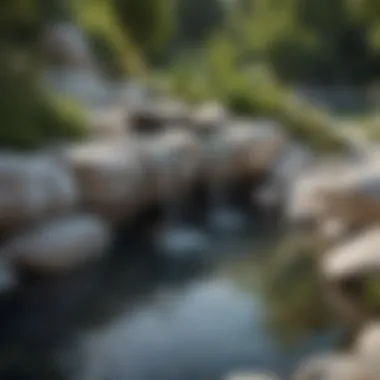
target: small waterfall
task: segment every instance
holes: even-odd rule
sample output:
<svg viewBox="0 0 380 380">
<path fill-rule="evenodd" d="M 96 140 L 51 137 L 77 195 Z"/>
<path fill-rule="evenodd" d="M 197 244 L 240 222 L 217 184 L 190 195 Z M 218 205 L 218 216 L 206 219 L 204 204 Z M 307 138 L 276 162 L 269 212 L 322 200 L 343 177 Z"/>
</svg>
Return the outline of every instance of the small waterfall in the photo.
<svg viewBox="0 0 380 380">
<path fill-rule="evenodd" d="M 177 181 L 181 184 L 188 181 L 192 175 L 196 163 L 186 157 L 182 157 L 182 152 L 169 145 L 166 152 L 161 157 L 162 161 L 159 162 L 159 192 L 163 199 L 162 205 L 163 209 L 163 221 L 162 230 L 158 238 L 158 243 L 165 253 L 172 255 L 181 256 L 196 252 L 203 251 L 207 244 L 205 236 L 194 227 L 188 225 L 184 220 L 184 208 L 189 197 L 189 193 L 185 191 L 176 189 Z"/>
<path fill-rule="evenodd" d="M 211 161 L 212 171 L 210 174 L 210 184 L 211 208 L 209 216 L 209 222 L 213 231 L 226 233 L 231 232 L 238 232 L 244 224 L 244 218 L 242 213 L 237 210 L 237 208 L 232 205 L 228 198 L 228 181 L 226 178 L 226 172 L 229 168 L 231 156 L 229 157 L 227 143 L 224 139 L 222 133 L 217 136 L 211 138 L 208 148 L 211 153 Z"/>
<path fill-rule="evenodd" d="M 163 206 L 164 223 L 167 228 L 172 228 L 176 226 L 180 223 L 182 215 L 184 203 L 186 199 L 186 194 L 182 194 L 178 192 L 173 191 L 174 186 L 175 188 L 176 176 L 179 172 L 181 176 L 189 173 L 180 173 L 176 167 L 179 162 L 178 162 L 181 158 L 177 156 L 178 152 L 173 149 L 169 154 L 162 154 L 162 160 L 159 164 L 159 193 L 163 196 L 162 208 Z M 179 181 L 184 178 L 178 178 Z M 170 151 L 171 147 L 169 147 Z"/>
</svg>

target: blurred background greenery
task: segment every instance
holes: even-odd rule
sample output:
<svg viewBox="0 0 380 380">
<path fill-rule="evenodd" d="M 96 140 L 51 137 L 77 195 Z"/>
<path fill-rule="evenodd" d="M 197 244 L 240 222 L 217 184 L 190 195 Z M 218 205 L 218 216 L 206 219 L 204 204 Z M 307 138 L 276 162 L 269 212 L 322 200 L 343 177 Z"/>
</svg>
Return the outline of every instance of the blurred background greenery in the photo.
<svg viewBox="0 0 380 380">
<path fill-rule="evenodd" d="M 0 144 L 4 146 L 26 147 L 39 145 L 51 137 L 58 138 L 82 136 L 86 123 L 65 102 L 52 102 L 46 99 L 51 97 L 38 88 L 38 73 L 52 63 L 41 50 L 40 38 L 46 27 L 57 22 L 70 21 L 80 27 L 85 34 L 104 76 L 117 80 L 125 77 L 143 81 L 154 87 L 159 83 L 162 89 L 191 103 L 196 103 L 216 98 L 237 114 L 256 116 L 268 116 L 280 120 L 295 137 L 303 139 L 319 148 L 335 148 L 341 144 L 330 130 L 335 122 L 322 106 L 301 99 L 297 94 L 299 88 L 336 88 L 349 88 L 375 95 L 380 71 L 380 3 L 376 0 L 66 0 L 2 0 L 0 15 L 0 39 L 4 69 L 0 81 L 1 111 Z M 371 114 L 359 111 L 360 119 L 367 119 L 363 126 L 375 137 L 379 128 L 378 119 L 371 116 L 376 109 L 371 109 Z M 29 94 L 38 92 L 42 103 L 49 102 L 49 106 L 36 105 L 35 95 L 25 96 L 25 86 L 16 85 L 18 79 L 27 84 Z M 15 57 L 24 56 L 23 69 L 14 64 Z M 51 119 L 50 107 L 57 110 L 58 117 Z M 22 76 L 34 79 L 25 82 Z M 11 112 L 17 108 L 21 112 Z"/>
</svg>

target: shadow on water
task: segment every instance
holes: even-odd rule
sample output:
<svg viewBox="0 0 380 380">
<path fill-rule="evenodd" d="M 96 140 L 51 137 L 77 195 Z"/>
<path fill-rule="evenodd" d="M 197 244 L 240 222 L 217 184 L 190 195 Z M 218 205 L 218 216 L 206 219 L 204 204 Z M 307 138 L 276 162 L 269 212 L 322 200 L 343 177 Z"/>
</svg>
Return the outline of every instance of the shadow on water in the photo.
<svg viewBox="0 0 380 380">
<path fill-rule="evenodd" d="M 123 227 L 116 235 L 112 254 L 106 260 L 59 278 L 35 278 L 25 277 L 23 283 L 17 291 L 0 300 L 0 378 L 6 380 L 55 380 L 176 380 L 221 379 L 228 371 L 237 369 L 272 370 L 286 375 L 299 359 L 309 353 L 330 347 L 336 338 L 329 333 L 311 336 L 290 349 L 277 344 L 275 335 L 268 324 L 264 299 L 258 286 L 248 293 L 239 288 L 239 277 L 224 269 L 234 265 L 247 267 L 247 257 L 258 256 L 267 224 L 273 226 L 273 220 L 256 210 L 248 215 L 249 225 L 238 237 L 213 235 L 211 244 L 202 255 L 184 260 L 171 260 L 155 248 L 152 237 L 156 229 L 160 227 L 160 217 L 153 208 L 132 225 Z M 250 276 L 254 276 L 255 263 L 251 261 L 252 269 Z"/>
</svg>

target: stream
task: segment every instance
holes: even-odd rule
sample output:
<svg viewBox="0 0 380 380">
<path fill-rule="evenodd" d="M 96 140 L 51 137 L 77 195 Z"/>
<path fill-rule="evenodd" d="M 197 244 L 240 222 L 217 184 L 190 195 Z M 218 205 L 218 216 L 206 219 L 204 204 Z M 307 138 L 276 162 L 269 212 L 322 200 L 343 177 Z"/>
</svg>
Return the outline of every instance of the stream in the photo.
<svg viewBox="0 0 380 380">
<path fill-rule="evenodd" d="M 263 247 L 261 215 L 249 218 L 249 225 L 236 237 L 210 234 L 208 249 L 200 255 L 175 260 L 157 251 L 152 240 L 152 226 L 123 233 L 115 243 L 113 254 L 106 260 L 60 278 L 25 278 L 23 286 L 16 292 L 0 299 L 0 317 L 3 325 L 0 334 L 0 378 L 4 380 L 12 379 L 107 380 L 176 380 L 223 379 L 231 371 L 244 370 L 267 371 L 277 373 L 286 378 L 300 360 L 313 353 L 325 351 L 332 347 L 340 336 L 335 329 L 323 332 L 312 332 L 294 345 L 283 345 L 269 322 L 265 297 L 260 286 L 260 257 L 266 252 Z"/>
</svg>

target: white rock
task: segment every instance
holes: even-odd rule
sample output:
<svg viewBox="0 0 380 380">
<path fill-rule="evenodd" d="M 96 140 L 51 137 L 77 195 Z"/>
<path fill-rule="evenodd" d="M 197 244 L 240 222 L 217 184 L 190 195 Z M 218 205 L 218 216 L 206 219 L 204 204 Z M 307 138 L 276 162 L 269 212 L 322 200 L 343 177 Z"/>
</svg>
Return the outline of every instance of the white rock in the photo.
<svg viewBox="0 0 380 380">
<path fill-rule="evenodd" d="M 251 174 L 268 171 L 273 164 L 285 139 L 278 129 L 272 124 L 268 122 L 242 121 L 237 121 L 232 123 L 230 127 L 220 131 L 211 143 L 208 155 L 210 176 L 216 172 L 222 177 L 232 177 Z"/>
<path fill-rule="evenodd" d="M 127 134 L 127 129 L 128 113 L 125 107 L 118 107 L 114 106 L 110 107 L 100 107 L 98 106 L 93 109 L 92 108 L 89 114 L 91 134 L 95 137 L 104 139 L 109 138 L 125 138 Z"/>
<path fill-rule="evenodd" d="M 228 113 L 220 104 L 216 103 L 207 103 L 200 106 L 194 109 L 191 119 L 196 131 L 201 132 L 205 130 L 216 130 L 224 126 L 226 121 L 228 117 Z"/>
<path fill-rule="evenodd" d="M 199 172 L 202 156 L 196 139 L 189 133 L 182 131 L 176 131 L 172 130 L 163 134 L 159 137 L 148 141 L 144 148 L 144 161 L 150 176 L 149 181 L 151 188 L 155 188 L 158 192 L 160 196 L 169 196 L 177 193 L 181 189 L 186 189 L 193 181 Z"/>
<path fill-rule="evenodd" d="M 355 355 L 331 354 L 329 355 L 319 356 L 308 361 L 297 370 L 294 376 L 294 380 L 376 380 L 362 364 Z"/>
<path fill-rule="evenodd" d="M 75 183 L 70 171 L 63 163 L 51 156 L 47 155 L 22 155 L 7 153 L 0 153 L 0 225 L 6 227 L 45 216 L 45 214 L 66 212 L 72 209 L 76 203 L 78 194 Z"/>
<path fill-rule="evenodd" d="M 347 165 L 347 170 L 335 173 L 335 187 L 322 189 L 320 195 L 326 205 L 324 214 L 328 217 L 337 217 L 343 220 L 348 226 L 355 227 L 363 227 L 380 219 L 380 166 L 377 160 L 373 161 L 369 160 L 355 165 Z"/>
<path fill-rule="evenodd" d="M 90 260 L 97 259 L 103 255 L 107 246 L 110 242 L 110 230 L 108 225 L 103 221 L 95 216 L 87 215 L 80 215 L 56 219 L 42 224 L 23 233 L 15 237 L 7 244 L 5 253 L 9 259 L 18 265 L 29 268 L 33 270 L 51 272 L 68 270 L 76 267 Z"/>
<path fill-rule="evenodd" d="M 252 372 L 240 372 L 242 373 L 236 372 L 238 373 L 233 373 L 227 376 L 225 380 L 274 380 L 279 379 L 275 376 L 270 374 Z"/>
<path fill-rule="evenodd" d="M 378 273 L 380 270 L 380 257 L 379 253 L 380 241 L 380 227 L 374 227 L 342 244 L 342 245 L 327 252 L 322 261 L 322 273 L 328 278 L 334 280 L 338 280 L 354 276 L 359 276 L 372 273 Z"/>
<path fill-rule="evenodd" d="M 83 204 L 91 211 L 99 213 L 108 218 L 124 218 L 137 209 L 140 205 L 141 192 L 143 191 L 143 183 L 144 169 L 137 150 L 133 147 L 133 142 L 129 143 L 123 140 L 116 141 L 105 141 L 91 142 L 68 149 L 65 153 L 66 158 L 73 170 L 75 174 Z"/>
<path fill-rule="evenodd" d="M 307 220 L 308 221 L 316 221 L 322 216 L 326 208 L 325 205 L 325 199 L 320 195 L 322 191 L 333 189 L 338 185 L 337 180 L 336 173 L 329 171 L 315 171 L 315 170 L 310 173 L 302 174 L 292 182 L 290 183 L 288 195 L 285 207 L 285 212 L 289 221 L 295 222 Z"/>
<path fill-rule="evenodd" d="M 292 182 L 290 182 L 288 199 L 286 206 L 286 214 L 289 220 L 292 221 L 307 219 L 315 221 L 327 218 L 328 220 L 335 219 L 339 219 L 348 226 L 358 215 L 366 213 L 371 207 L 360 200 L 365 198 L 358 195 L 358 191 L 354 190 L 359 182 L 359 178 L 363 178 L 363 172 L 367 172 L 367 177 L 370 171 L 369 167 L 370 163 L 366 162 L 354 163 L 334 157 L 330 158 L 324 159 L 312 167 L 296 176 Z"/>
<path fill-rule="evenodd" d="M 363 328 L 364 329 L 360 332 L 355 345 L 355 353 L 371 371 L 375 374 L 380 374 L 380 360 L 379 362 L 380 354 L 380 322 L 373 322 Z"/>
</svg>

